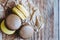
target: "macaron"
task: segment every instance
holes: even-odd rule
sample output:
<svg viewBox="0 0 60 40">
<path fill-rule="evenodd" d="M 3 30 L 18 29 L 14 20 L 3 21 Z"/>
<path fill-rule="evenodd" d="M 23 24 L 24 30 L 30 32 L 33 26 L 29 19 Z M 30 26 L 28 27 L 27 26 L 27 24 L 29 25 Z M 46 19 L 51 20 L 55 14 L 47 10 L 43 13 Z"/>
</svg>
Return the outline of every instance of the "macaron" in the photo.
<svg viewBox="0 0 60 40">
<path fill-rule="evenodd" d="M 20 4 L 16 5 L 16 6 L 12 8 L 12 11 L 16 14 L 23 20 L 25 20 L 28 16 L 29 18 L 29 12 L 21 5 Z"/>
<path fill-rule="evenodd" d="M 21 25 L 21 21 L 20 17 L 14 14 L 10 14 L 6 19 L 6 21 L 5 22 L 8 29 L 15 30 L 19 29 Z"/>
<path fill-rule="evenodd" d="M 16 7 L 27 17 L 25 18 L 29 17 L 29 12 L 24 8 L 26 7 L 21 6 L 23 5 L 18 4 Z"/>
<path fill-rule="evenodd" d="M 4 19 L 1 24 L 1 28 L 2 32 L 4 32 L 6 34 L 10 35 L 16 32 L 11 30 L 10 30 L 6 28 Z"/>
<path fill-rule="evenodd" d="M 26 18 L 24 14 L 19 10 L 15 7 L 13 8 L 13 12 L 19 16 L 22 20 L 25 20 Z"/>
<path fill-rule="evenodd" d="M 24 39 L 32 37 L 32 36 L 34 32 L 33 26 L 29 25 L 24 25 L 26 26 L 22 26 L 22 27 L 19 31 L 19 33 L 20 37 L 24 38 Z"/>
</svg>

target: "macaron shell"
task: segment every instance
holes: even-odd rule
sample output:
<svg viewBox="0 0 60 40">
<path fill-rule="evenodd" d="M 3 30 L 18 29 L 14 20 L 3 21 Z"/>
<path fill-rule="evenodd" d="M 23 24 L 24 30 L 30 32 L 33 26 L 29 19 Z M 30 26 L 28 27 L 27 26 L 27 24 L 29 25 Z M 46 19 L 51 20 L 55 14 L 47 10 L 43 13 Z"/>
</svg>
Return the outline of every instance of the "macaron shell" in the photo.
<svg viewBox="0 0 60 40">
<path fill-rule="evenodd" d="M 6 23 L 7 28 L 11 29 L 12 30 L 16 30 L 20 28 L 21 26 L 21 21 L 20 17 L 14 14 L 10 14 L 6 19 L 5 23 Z"/>
<path fill-rule="evenodd" d="M 4 24 L 4 19 L 1 24 L 1 30 L 6 34 L 10 35 L 16 32 L 14 31 L 8 30 Z"/>
<path fill-rule="evenodd" d="M 29 17 L 29 13 L 22 5 L 18 4 L 16 7 L 27 17 Z"/>
<path fill-rule="evenodd" d="M 22 20 L 26 19 L 26 18 L 22 12 L 15 7 L 11 10 L 13 10 L 13 12 L 17 14 Z"/>
<path fill-rule="evenodd" d="M 19 33 L 22 38 L 28 38 L 32 37 L 32 36 L 34 32 L 33 28 L 31 27 L 33 26 L 28 25 L 23 27 L 22 27 L 19 32 Z"/>
</svg>

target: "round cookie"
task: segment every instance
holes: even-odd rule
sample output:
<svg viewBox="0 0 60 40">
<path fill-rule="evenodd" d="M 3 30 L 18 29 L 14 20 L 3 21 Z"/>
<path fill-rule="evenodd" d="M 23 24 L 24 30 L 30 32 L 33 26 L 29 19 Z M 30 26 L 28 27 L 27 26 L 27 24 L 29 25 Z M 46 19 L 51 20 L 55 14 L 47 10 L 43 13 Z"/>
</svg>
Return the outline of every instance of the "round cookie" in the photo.
<svg viewBox="0 0 60 40">
<path fill-rule="evenodd" d="M 19 30 L 19 34 L 22 38 L 26 39 L 24 38 L 28 38 L 32 37 L 32 36 L 34 32 L 34 30 L 31 25 L 24 25 L 26 26 L 21 26 L 23 27 Z"/>
<path fill-rule="evenodd" d="M 23 20 L 27 19 L 27 17 L 28 19 L 30 15 L 29 12 L 23 7 L 24 6 L 19 4 L 17 5 L 16 6 L 12 8 L 12 11 L 16 14 Z"/>
<path fill-rule="evenodd" d="M 10 35 L 16 32 L 14 31 L 10 31 L 12 30 L 7 29 L 4 23 L 6 21 L 3 20 L 1 24 L 1 28 L 2 32 L 4 32 L 6 34 Z"/>
<path fill-rule="evenodd" d="M 21 24 L 21 20 L 18 16 L 14 14 L 10 14 L 6 19 L 6 23 L 7 27 L 8 28 L 12 30 L 16 30 L 20 28 Z"/>
</svg>

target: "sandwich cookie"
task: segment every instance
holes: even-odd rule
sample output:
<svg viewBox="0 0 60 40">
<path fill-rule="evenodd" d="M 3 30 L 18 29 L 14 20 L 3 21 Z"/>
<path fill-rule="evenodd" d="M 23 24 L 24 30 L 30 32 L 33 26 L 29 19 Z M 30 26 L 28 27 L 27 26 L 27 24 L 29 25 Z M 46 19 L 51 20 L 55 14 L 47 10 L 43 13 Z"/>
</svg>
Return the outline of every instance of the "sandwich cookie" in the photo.
<svg viewBox="0 0 60 40">
<path fill-rule="evenodd" d="M 26 25 L 22 26 L 22 27 L 19 31 L 19 33 L 20 37 L 24 38 L 24 39 L 32 37 L 32 36 L 34 32 L 34 30 L 31 25 Z"/>
<path fill-rule="evenodd" d="M 20 17 L 14 14 L 12 14 L 7 17 L 5 22 L 8 29 L 12 30 L 16 30 L 20 28 L 21 24 L 21 20 Z"/>
<path fill-rule="evenodd" d="M 7 20 L 3 20 L 1 24 L 1 29 L 3 33 L 4 31 L 4 33 L 9 35 L 15 33 L 16 30 L 20 28 L 21 24 L 21 20 L 20 19 L 17 15 L 13 14 L 11 14 L 5 19 Z"/>
<path fill-rule="evenodd" d="M 16 32 L 15 31 L 10 30 L 6 28 L 4 21 L 5 23 L 4 19 L 1 24 L 1 28 L 2 32 L 4 32 L 6 34 L 10 35 Z"/>
<path fill-rule="evenodd" d="M 26 20 L 25 19 L 30 16 L 29 15 L 28 11 L 21 5 L 19 4 L 13 8 L 12 7 L 12 11 L 18 15 L 22 20 Z"/>
</svg>

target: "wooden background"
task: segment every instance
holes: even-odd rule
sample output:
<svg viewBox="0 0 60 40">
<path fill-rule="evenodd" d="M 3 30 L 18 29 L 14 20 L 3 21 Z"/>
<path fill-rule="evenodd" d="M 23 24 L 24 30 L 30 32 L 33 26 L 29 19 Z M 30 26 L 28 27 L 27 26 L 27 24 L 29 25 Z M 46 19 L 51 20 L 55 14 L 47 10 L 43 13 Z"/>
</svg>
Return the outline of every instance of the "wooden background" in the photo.
<svg viewBox="0 0 60 40">
<path fill-rule="evenodd" d="M 28 10 L 30 14 L 34 14 L 32 17 L 33 22 L 35 23 L 36 19 L 36 16 L 38 16 L 38 19 L 40 23 L 38 24 L 42 24 L 41 23 L 45 25 L 40 27 L 42 28 L 38 31 L 40 32 L 35 31 L 37 32 L 34 32 L 33 36 L 29 39 L 22 39 L 18 37 L 17 38 L 14 34 L 12 35 L 7 35 L 0 31 L 0 40 L 54 40 L 56 39 L 57 40 L 56 38 L 57 34 L 55 37 L 56 32 L 54 26 L 55 25 L 54 22 L 54 0 L 21 0 L 15 2 L 17 4 L 19 4 L 19 1 L 20 1 L 20 5 L 21 4 Z M 40 19 L 41 16 L 43 20 L 40 21 L 39 19 Z M 9 2 L 12 1 L 12 0 L 9 0 Z M 4 4 L 3 2 L 2 4 Z M 14 1 L 16 0 L 13 0 Z M 36 11 L 35 12 L 35 10 L 36 10 Z M 55 39 L 54 39 L 54 38 L 55 38 Z"/>
</svg>

